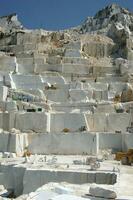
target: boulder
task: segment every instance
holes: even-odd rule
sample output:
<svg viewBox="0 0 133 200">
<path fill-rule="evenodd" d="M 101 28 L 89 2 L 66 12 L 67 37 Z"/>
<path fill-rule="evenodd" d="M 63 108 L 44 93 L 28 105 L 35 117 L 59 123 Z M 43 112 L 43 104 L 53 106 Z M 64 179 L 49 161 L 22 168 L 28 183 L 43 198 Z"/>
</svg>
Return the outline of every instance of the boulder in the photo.
<svg viewBox="0 0 133 200">
<path fill-rule="evenodd" d="M 113 190 L 105 189 L 101 187 L 97 186 L 91 186 L 89 192 L 91 195 L 92 196 L 105 198 L 110 199 L 116 199 L 117 195 L 116 194 Z"/>
</svg>

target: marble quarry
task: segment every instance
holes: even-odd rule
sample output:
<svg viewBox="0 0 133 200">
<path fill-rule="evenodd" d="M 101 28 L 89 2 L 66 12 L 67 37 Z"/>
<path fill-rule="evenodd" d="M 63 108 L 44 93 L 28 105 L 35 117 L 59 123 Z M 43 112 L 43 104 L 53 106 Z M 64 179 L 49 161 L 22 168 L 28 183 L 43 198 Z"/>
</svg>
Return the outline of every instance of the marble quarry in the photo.
<svg viewBox="0 0 133 200">
<path fill-rule="evenodd" d="M 115 4 L 112 4 L 101 10 L 93 17 L 88 17 L 82 24 L 77 27 L 61 31 L 34 30 L 26 29 L 19 21 L 16 14 L 5 16 L 0 18 L 0 199 L 37 200 L 81 200 L 85 199 L 96 200 L 107 199 L 129 200 L 133 199 L 133 167 L 119 164 L 121 163 L 115 160 L 115 153 L 128 151 L 129 149 L 133 149 L 133 131 L 128 131 L 128 128 L 133 128 L 133 15 L 130 11 Z"/>
</svg>

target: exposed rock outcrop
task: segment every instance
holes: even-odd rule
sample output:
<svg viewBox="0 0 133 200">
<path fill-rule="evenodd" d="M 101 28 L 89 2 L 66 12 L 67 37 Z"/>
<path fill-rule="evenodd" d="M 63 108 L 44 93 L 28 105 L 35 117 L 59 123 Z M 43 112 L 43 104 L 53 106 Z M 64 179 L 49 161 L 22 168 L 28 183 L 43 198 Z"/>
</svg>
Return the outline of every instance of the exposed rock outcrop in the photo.
<svg viewBox="0 0 133 200">
<path fill-rule="evenodd" d="M 88 57 L 91 56 L 89 57 L 94 57 L 99 58 L 112 56 L 110 55 L 113 53 L 114 41 L 113 43 L 112 39 L 108 38 L 108 37 L 96 34 L 92 35 L 86 34 L 81 38 L 82 50 Z"/>
<path fill-rule="evenodd" d="M 16 29 L 22 29 L 23 27 L 20 21 L 19 22 L 17 16 L 15 13 L 7 16 L 4 16 L 0 18 L 0 30 L 4 32 L 11 32 L 15 30 Z"/>
</svg>

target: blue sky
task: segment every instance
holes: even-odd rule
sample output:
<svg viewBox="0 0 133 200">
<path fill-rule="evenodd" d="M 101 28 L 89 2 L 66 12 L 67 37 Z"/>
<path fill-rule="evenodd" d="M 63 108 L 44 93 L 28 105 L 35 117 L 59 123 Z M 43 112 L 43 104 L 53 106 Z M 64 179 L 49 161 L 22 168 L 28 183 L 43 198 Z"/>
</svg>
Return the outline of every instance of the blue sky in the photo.
<svg viewBox="0 0 133 200">
<path fill-rule="evenodd" d="M 17 13 L 19 18 L 19 19 L 25 27 L 30 28 L 43 28 L 49 30 L 56 30 L 63 29 L 71 27 L 78 25 L 85 20 L 87 16 L 92 16 L 100 9 L 111 3 L 117 3 L 122 6 L 128 8 L 133 11 L 133 0 L 113 0 L 115 1 L 109 0 L 0 0 L 0 16 L 7 15 L 13 13 Z"/>
</svg>

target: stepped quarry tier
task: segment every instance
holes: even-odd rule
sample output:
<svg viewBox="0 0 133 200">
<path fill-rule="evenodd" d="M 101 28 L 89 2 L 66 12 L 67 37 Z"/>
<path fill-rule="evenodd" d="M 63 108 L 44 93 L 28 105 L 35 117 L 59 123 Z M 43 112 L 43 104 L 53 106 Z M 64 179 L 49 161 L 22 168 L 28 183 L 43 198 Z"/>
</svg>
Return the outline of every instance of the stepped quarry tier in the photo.
<svg viewBox="0 0 133 200">
<path fill-rule="evenodd" d="M 77 27 L 62 31 L 32 30 L 27 29 L 18 21 L 16 13 L 6 16 L 0 18 L 0 160 L 0 185 L 5 188 L 6 192 L 1 192 L 0 195 L 21 199 L 64 199 L 81 200 L 86 198 L 91 200 L 110 199 L 129 200 L 133 198 L 133 188 L 131 188 L 133 177 L 133 169 L 129 166 L 120 166 L 120 163 L 113 159 L 116 152 L 126 152 L 130 149 L 133 149 L 133 14 L 129 11 L 114 4 L 112 4 L 101 10 L 93 17 L 88 17 L 82 24 Z M 62 184 L 57 186 L 57 182 L 68 182 L 67 189 Z M 79 186 L 74 184 L 85 184 L 79 193 L 77 191 Z M 102 188 L 99 188 L 99 184 L 103 184 L 107 191 Z M 86 187 L 90 188 L 90 192 L 86 195 Z M 95 183 L 97 187 L 91 187 L 91 183 Z M 70 192 L 74 186 L 76 192 Z M 111 189 L 116 186 L 115 193 Z M 124 191 L 126 185 L 128 192 Z"/>
</svg>

